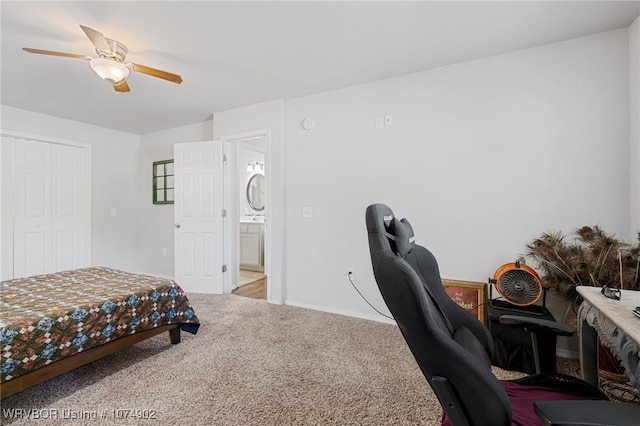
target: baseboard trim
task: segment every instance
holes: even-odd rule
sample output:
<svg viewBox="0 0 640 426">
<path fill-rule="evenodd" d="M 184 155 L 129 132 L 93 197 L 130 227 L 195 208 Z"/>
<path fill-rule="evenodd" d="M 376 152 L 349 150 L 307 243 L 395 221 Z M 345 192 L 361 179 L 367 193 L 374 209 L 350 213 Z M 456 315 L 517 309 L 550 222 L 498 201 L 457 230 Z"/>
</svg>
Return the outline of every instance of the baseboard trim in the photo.
<svg viewBox="0 0 640 426">
<path fill-rule="evenodd" d="M 378 314 L 377 315 L 367 314 L 349 310 L 341 309 L 319 305 L 310 304 L 289 299 L 285 299 L 284 304 L 308 309 L 352 317 L 374 321 L 384 323 L 396 325 L 395 320 L 384 317 Z"/>
</svg>

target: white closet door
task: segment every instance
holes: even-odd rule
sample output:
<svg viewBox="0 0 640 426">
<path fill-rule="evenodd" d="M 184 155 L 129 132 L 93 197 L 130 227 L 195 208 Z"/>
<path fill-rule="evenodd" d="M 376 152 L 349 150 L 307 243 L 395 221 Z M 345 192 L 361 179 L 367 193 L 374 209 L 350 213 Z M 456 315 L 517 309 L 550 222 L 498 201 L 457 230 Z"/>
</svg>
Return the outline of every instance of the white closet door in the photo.
<svg viewBox="0 0 640 426">
<path fill-rule="evenodd" d="M 14 146 L 14 277 L 21 277 L 46 273 L 51 271 L 52 267 L 51 232 L 51 144 L 32 141 L 16 140 Z"/>
<path fill-rule="evenodd" d="M 17 139 L 14 142 L 14 277 L 22 277 L 54 272 L 87 266 L 86 227 L 88 214 L 84 179 L 85 167 L 85 151 L 80 147 Z"/>
<path fill-rule="evenodd" d="M 53 271 L 59 271 L 75 269 L 83 266 L 83 254 L 88 248 L 83 247 L 84 240 L 83 236 L 84 210 L 83 190 L 84 154 L 82 148 L 65 145 L 52 145 L 52 178 L 51 195 L 52 205 L 51 209 L 52 229 L 52 261 Z"/>
</svg>

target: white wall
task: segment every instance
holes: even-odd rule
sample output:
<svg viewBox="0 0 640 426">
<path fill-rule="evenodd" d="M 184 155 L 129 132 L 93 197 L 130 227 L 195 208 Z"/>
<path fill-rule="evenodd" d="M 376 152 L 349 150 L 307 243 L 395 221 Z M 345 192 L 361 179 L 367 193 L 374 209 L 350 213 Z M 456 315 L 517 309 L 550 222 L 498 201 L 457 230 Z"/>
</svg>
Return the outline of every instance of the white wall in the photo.
<svg viewBox="0 0 640 426">
<path fill-rule="evenodd" d="M 5 106 L 2 106 L 2 131 L 33 135 L 40 140 L 57 139 L 92 144 L 92 261 L 93 265 L 105 266 L 127 270 L 134 270 L 137 263 L 137 218 L 138 192 L 136 183 L 139 179 L 138 168 L 139 146 L 139 136 Z M 12 222 L 10 196 L 11 187 L 10 144 L 2 144 L 2 151 L 2 231 L 3 275 L 10 268 L 5 263 L 10 249 L 7 245 L 7 238 L 11 233 L 10 227 Z M 111 208 L 117 208 L 117 217 L 110 216 Z"/>
<path fill-rule="evenodd" d="M 630 105 L 629 109 L 630 115 L 630 212 L 630 237 L 631 241 L 638 237 L 638 232 L 640 232 L 640 18 L 639 16 L 629 28 L 629 63 Z"/>
<path fill-rule="evenodd" d="M 512 261 L 525 250 L 525 245 L 546 230 L 570 231 L 585 224 L 597 224 L 618 235 L 629 235 L 629 93 L 627 29 L 623 29 L 431 70 L 370 84 L 294 99 L 286 103 L 286 302 L 365 315 L 374 314 L 349 285 L 345 272 L 351 267 L 362 292 L 378 306 L 383 307 L 371 269 L 364 218 L 365 207 L 381 201 L 412 222 L 419 242 L 431 249 L 439 260 L 442 277 L 485 282 L 501 264 Z M 375 129 L 375 116 L 393 114 L 393 126 Z M 317 128 L 305 132 L 299 125 L 306 116 L 316 120 Z M 313 207 L 313 219 L 302 219 L 302 207 Z"/>
<path fill-rule="evenodd" d="M 202 122 L 158 132 L 142 135 L 140 139 L 140 154 L 138 162 L 138 168 L 141 172 L 141 177 L 137 186 L 139 193 L 138 213 L 137 222 L 139 241 L 138 249 L 139 255 L 137 272 L 174 278 L 174 205 L 154 205 L 152 195 L 152 162 L 173 159 L 174 155 L 173 147 L 175 143 L 212 140 L 212 119 Z M 166 248 L 166 257 L 162 252 Z"/>
</svg>

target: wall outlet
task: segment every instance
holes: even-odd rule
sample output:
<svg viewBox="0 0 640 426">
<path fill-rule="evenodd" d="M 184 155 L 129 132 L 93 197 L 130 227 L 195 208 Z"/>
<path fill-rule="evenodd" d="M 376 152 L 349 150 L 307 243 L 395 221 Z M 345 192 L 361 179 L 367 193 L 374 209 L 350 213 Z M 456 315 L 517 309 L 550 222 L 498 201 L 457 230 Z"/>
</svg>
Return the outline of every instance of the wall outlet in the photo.
<svg viewBox="0 0 640 426">
<path fill-rule="evenodd" d="M 167 249 L 165 248 L 162 249 L 162 254 L 163 256 L 167 256 Z"/>
<path fill-rule="evenodd" d="M 302 217 L 305 218 L 312 218 L 313 216 L 313 214 L 312 207 L 307 206 L 302 208 Z"/>
</svg>

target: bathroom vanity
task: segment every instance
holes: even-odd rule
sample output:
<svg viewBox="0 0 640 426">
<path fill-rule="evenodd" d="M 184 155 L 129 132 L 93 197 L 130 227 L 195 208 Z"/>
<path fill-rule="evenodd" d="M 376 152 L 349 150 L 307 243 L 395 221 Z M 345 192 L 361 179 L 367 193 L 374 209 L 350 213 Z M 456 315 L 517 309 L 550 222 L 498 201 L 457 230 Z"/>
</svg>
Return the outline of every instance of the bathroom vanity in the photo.
<svg viewBox="0 0 640 426">
<path fill-rule="evenodd" d="M 240 256 L 239 263 L 240 269 L 250 270 L 264 272 L 264 216 L 241 216 L 239 226 Z"/>
</svg>

